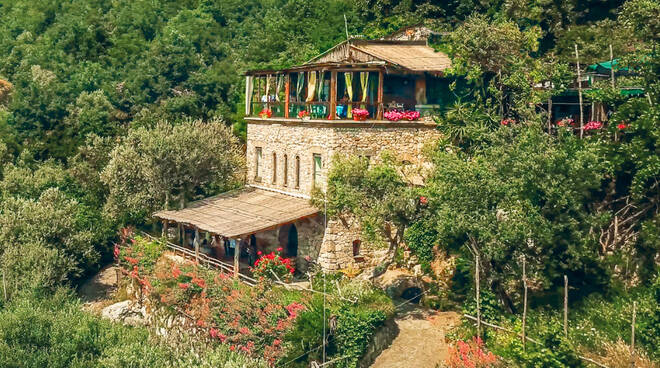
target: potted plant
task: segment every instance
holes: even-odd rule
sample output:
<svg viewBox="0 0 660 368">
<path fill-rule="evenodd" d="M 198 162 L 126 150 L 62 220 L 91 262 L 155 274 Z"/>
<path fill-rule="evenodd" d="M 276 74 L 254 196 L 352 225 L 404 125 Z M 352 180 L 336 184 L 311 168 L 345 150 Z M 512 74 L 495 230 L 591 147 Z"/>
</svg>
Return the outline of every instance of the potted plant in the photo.
<svg viewBox="0 0 660 368">
<path fill-rule="evenodd" d="M 298 112 L 298 118 L 302 119 L 303 120 L 310 120 L 310 113 L 307 111 L 305 110 L 303 110 Z"/>
<path fill-rule="evenodd" d="M 392 111 L 385 112 L 383 116 L 388 120 L 391 121 L 398 121 L 404 118 L 404 113 L 401 112 L 397 110 L 390 110 Z"/>
<path fill-rule="evenodd" d="M 356 121 L 365 121 L 369 116 L 369 112 L 365 109 L 361 109 L 357 108 L 350 111 L 352 111 L 353 119 Z"/>
<path fill-rule="evenodd" d="M 259 115 L 262 119 L 266 119 L 272 117 L 272 111 L 269 109 L 265 108 L 260 111 Z"/>
</svg>

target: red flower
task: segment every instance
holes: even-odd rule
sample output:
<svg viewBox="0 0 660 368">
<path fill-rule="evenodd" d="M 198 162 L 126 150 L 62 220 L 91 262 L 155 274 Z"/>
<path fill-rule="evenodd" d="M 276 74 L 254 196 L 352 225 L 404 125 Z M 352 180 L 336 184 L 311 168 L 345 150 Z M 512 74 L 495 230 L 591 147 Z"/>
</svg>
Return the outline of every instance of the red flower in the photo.
<svg viewBox="0 0 660 368">
<path fill-rule="evenodd" d="M 233 351 L 235 351 L 235 347 L 233 344 L 231 347 L 230 345 L 230 350 Z"/>
<path fill-rule="evenodd" d="M 627 128 L 629 126 L 624 123 L 619 123 L 617 126 L 617 127 L 619 130 L 623 130 Z"/>
<path fill-rule="evenodd" d="M 120 252 L 120 248 L 118 244 L 115 244 L 113 252 L 114 258 L 118 260 L 119 258 Z"/>
<path fill-rule="evenodd" d="M 181 274 L 181 271 L 176 264 L 173 264 L 172 267 L 172 274 L 174 278 L 178 278 Z"/>
<path fill-rule="evenodd" d="M 193 283 L 201 288 L 206 288 L 206 285 L 204 280 L 200 278 L 193 278 L 192 283 Z"/>
<path fill-rule="evenodd" d="M 261 251 L 257 251 L 257 255 L 261 256 L 262 254 L 262 252 Z"/>
<path fill-rule="evenodd" d="M 420 196 L 419 199 L 420 204 L 425 205 L 428 203 L 428 199 L 426 197 L 422 196 Z"/>
<path fill-rule="evenodd" d="M 598 121 L 590 121 L 583 127 L 584 131 L 594 130 L 601 129 L 603 125 L 603 123 Z"/>
<path fill-rule="evenodd" d="M 281 247 L 277 248 L 276 250 L 279 252 L 283 251 L 283 248 Z"/>
<path fill-rule="evenodd" d="M 138 266 L 134 266 L 133 270 L 130 274 L 131 277 L 133 278 L 137 278 L 138 276 Z"/>
<path fill-rule="evenodd" d="M 250 333 L 250 330 L 246 327 L 241 327 L 243 328 L 239 329 L 239 333 L 246 335 Z"/>
<path fill-rule="evenodd" d="M 126 256 L 125 255 L 124 259 L 130 263 L 130 264 L 135 265 L 138 263 L 139 263 L 139 261 L 138 259 Z"/>
<path fill-rule="evenodd" d="M 179 283 L 179 287 L 184 290 L 188 289 L 190 285 L 187 283 Z"/>
</svg>

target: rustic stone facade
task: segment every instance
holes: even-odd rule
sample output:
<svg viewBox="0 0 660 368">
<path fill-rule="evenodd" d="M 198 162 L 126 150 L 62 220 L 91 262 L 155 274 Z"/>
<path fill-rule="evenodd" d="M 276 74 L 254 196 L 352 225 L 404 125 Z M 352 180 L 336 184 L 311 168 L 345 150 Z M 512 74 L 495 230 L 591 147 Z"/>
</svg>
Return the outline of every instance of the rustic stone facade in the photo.
<svg viewBox="0 0 660 368">
<path fill-rule="evenodd" d="M 428 143 L 436 140 L 440 136 L 434 124 L 425 122 L 397 122 L 369 121 L 363 122 L 284 119 L 273 118 L 269 119 L 247 118 L 247 180 L 250 185 L 280 191 L 292 195 L 309 198 L 314 187 L 325 189 L 327 173 L 334 155 L 358 155 L 370 158 L 372 163 L 378 163 L 383 152 L 390 151 L 410 169 L 403 173 L 414 184 L 421 184 L 422 172 L 426 166 L 423 149 Z M 375 259 L 373 249 L 367 244 L 361 241 L 359 228 L 353 220 L 329 219 L 324 230 L 322 215 L 311 219 L 300 220 L 295 223 L 299 241 L 298 250 L 299 266 L 305 267 L 299 260 L 306 256 L 316 260 L 326 269 L 339 269 L 354 265 L 371 265 Z M 277 229 L 257 235 L 258 244 L 281 244 L 282 238 Z M 354 241 L 360 241 L 360 250 L 354 258 Z"/>
</svg>

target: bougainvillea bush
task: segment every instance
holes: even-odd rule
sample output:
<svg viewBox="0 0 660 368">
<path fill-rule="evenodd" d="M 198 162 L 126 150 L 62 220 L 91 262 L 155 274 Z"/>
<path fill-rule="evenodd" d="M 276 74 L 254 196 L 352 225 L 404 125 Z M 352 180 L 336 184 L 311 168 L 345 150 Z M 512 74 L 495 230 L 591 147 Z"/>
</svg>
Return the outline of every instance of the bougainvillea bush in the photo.
<svg viewBox="0 0 660 368">
<path fill-rule="evenodd" d="M 272 287 L 267 283 L 259 283 L 253 287 L 242 284 L 230 275 L 216 270 L 211 270 L 163 250 L 162 246 L 156 242 L 134 237 L 115 253 L 124 273 L 135 286 L 139 285 L 144 300 L 151 305 L 151 309 L 165 316 L 186 314 L 190 322 L 190 327 L 198 332 L 208 341 L 215 344 L 227 344 L 230 350 L 238 351 L 253 357 L 263 358 L 271 364 L 275 364 L 285 353 L 286 345 L 283 341 L 284 336 L 294 325 L 299 313 L 305 309 L 306 298 L 301 292 L 285 291 Z"/>
<path fill-rule="evenodd" d="M 259 279 L 277 279 L 289 282 L 295 272 L 295 267 L 293 266 L 292 259 L 282 257 L 280 252 L 284 249 L 279 247 L 276 251 L 268 254 L 262 254 L 262 252 L 257 252 L 258 258 L 251 269 L 255 277 Z"/>
</svg>

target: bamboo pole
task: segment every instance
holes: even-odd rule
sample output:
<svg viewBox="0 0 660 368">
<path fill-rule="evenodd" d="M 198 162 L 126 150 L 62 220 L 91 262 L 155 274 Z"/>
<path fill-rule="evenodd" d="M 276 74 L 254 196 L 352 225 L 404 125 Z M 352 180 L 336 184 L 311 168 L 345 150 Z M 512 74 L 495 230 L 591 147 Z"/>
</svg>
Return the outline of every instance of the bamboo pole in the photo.
<svg viewBox="0 0 660 368">
<path fill-rule="evenodd" d="M 615 86 L 615 79 L 613 65 L 613 49 L 611 43 L 609 46 L 610 58 L 610 62 L 611 68 L 610 66 L 611 80 L 611 85 L 614 90 Z"/>
<path fill-rule="evenodd" d="M 633 302 L 632 320 L 631 329 L 631 367 L 634 368 L 635 366 L 635 331 L 636 315 L 636 311 L 637 301 Z"/>
<path fill-rule="evenodd" d="M 565 337 L 567 337 L 568 327 L 568 279 L 566 275 L 564 275 L 564 319 L 563 323 L 564 325 L 564 333 Z"/>
<path fill-rule="evenodd" d="M 550 96 L 548 99 L 548 121 L 547 119 L 548 127 L 548 134 L 551 134 L 552 118 L 552 99 Z"/>
<path fill-rule="evenodd" d="M 476 262 L 475 273 L 476 302 L 477 306 L 477 334 L 480 338 L 481 334 L 481 322 L 480 299 L 480 271 L 479 273 L 480 258 L 478 253 L 475 253 Z"/>
<path fill-rule="evenodd" d="M 526 274 L 526 259 L 524 255 L 522 261 L 523 279 L 524 293 L 523 308 L 522 331 L 522 335 L 523 351 L 526 351 L 526 322 L 528 299 L 528 290 Z"/>
<path fill-rule="evenodd" d="M 577 64 L 577 71 L 578 93 L 579 102 L 580 118 L 580 138 L 583 138 L 584 128 L 583 105 L 581 82 L 580 71 L 580 66 L 578 49 L 577 44 L 574 44 L 576 60 Z"/>
</svg>

